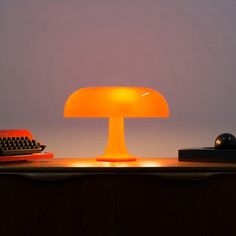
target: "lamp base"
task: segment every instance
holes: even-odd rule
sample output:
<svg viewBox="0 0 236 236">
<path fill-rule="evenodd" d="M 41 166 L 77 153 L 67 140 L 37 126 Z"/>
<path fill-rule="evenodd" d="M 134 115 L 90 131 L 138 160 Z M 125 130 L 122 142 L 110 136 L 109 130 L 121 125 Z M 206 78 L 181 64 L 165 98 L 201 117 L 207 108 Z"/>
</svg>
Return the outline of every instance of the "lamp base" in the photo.
<svg viewBox="0 0 236 236">
<path fill-rule="evenodd" d="M 103 155 L 95 158 L 97 159 L 95 160 L 100 161 L 115 162 L 120 162 L 135 161 L 137 160 L 137 158 L 133 156 L 129 155 L 124 156 L 120 155 Z"/>
<path fill-rule="evenodd" d="M 136 161 L 137 158 L 129 154 L 125 144 L 124 133 L 124 118 L 122 117 L 110 117 L 109 120 L 109 126 L 108 141 L 107 146 L 105 150 L 103 155 L 97 157 L 96 159 L 97 161 L 118 162 Z"/>
</svg>

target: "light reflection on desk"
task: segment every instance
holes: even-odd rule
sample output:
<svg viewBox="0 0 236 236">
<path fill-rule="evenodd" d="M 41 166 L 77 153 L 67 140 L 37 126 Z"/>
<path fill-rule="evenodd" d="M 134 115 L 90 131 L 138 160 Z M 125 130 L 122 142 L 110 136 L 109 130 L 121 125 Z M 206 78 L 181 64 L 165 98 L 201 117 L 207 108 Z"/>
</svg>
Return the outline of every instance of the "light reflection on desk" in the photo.
<svg viewBox="0 0 236 236">
<path fill-rule="evenodd" d="M 138 158 L 137 161 L 119 162 L 108 162 L 98 161 L 94 158 L 53 158 L 49 159 L 46 159 L 30 161 L 6 163 L 0 163 L 0 172 L 2 171 L 15 170 L 13 171 L 24 170 L 35 171 L 39 170 L 41 171 L 60 170 L 68 168 L 70 171 L 77 170 L 85 171 L 90 169 L 98 171 L 106 169 L 110 169 L 114 170 L 114 168 L 118 170 L 138 170 L 151 169 L 156 171 L 160 171 L 167 168 L 169 169 L 188 170 L 191 168 L 197 169 L 195 168 L 207 169 L 209 172 L 209 168 L 215 171 L 218 169 L 231 170 L 236 168 L 236 163 L 220 163 L 186 162 L 179 162 L 177 158 Z"/>
<path fill-rule="evenodd" d="M 143 158 L 136 161 L 118 162 L 110 162 L 96 161 L 96 159 L 90 158 L 81 158 L 78 160 L 77 158 L 77 161 L 68 163 L 69 165 L 67 166 L 72 167 L 107 167 L 118 168 L 123 167 L 121 168 L 130 167 L 160 167 L 161 165 L 157 160 L 147 159 Z"/>
</svg>

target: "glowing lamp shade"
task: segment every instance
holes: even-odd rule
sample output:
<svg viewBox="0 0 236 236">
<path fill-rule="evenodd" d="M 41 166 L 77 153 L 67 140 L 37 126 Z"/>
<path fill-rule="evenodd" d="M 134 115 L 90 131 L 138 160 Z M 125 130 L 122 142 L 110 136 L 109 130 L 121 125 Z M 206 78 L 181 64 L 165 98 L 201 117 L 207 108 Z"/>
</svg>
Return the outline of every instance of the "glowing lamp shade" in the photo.
<svg viewBox="0 0 236 236">
<path fill-rule="evenodd" d="M 65 103 L 64 112 L 64 117 L 69 117 L 73 118 L 77 117 L 109 118 L 109 123 L 108 142 L 104 154 L 95 158 L 99 161 L 133 161 L 137 159 L 128 153 L 125 143 L 124 134 L 124 118 L 152 118 L 156 117 L 161 118 L 165 118 L 169 117 L 169 112 L 168 105 L 164 97 L 158 92 L 152 89 L 143 87 L 89 87 L 79 89 L 70 95 Z"/>
</svg>

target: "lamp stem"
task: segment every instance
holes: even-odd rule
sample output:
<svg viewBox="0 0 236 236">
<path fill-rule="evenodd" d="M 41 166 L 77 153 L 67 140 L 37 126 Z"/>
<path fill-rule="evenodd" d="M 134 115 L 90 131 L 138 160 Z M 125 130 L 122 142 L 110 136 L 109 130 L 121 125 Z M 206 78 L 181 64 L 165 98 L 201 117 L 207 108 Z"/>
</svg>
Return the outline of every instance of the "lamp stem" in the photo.
<svg viewBox="0 0 236 236">
<path fill-rule="evenodd" d="M 111 117 L 113 118 L 109 118 L 109 123 L 108 142 L 107 147 L 105 152 L 108 153 L 127 154 L 128 154 L 128 152 L 125 144 L 124 127 L 124 118 L 122 117 Z"/>
<path fill-rule="evenodd" d="M 109 120 L 109 124 L 108 141 L 107 146 L 105 150 L 105 152 L 101 157 L 97 157 L 97 160 L 106 161 L 127 161 L 136 160 L 136 158 L 128 154 L 128 151 L 125 144 L 124 127 L 124 118 L 122 117 L 110 117 Z"/>
</svg>

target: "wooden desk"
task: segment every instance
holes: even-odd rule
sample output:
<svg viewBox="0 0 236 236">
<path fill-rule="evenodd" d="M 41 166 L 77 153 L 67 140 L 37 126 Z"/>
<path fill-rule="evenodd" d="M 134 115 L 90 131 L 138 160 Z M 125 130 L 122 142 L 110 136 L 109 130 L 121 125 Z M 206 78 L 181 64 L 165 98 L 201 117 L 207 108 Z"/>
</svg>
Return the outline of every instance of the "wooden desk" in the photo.
<svg viewBox="0 0 236 236">
<path fill-rule="evenodd" d="M 220 163 L 186 162 L 179 162 L 177 158 L 140 158 L 136 161 L 124 162 L 105 162 L 97 161 L 93 158 L 54 158 L 50 159 L 21 162 L 9 163 L 0 163 L 0 174 L 7 172 L 26 172 L 24 173 L 33 172 L 61 172 L 65 173 L 70 172 L 78 173 L 85 172 L 103 172 L 109 174 L 115 172 L 149 172 L 147 173 L 153 172 L 157 173 L 162 172 L 205 172 L 216 172 L 214 171 L 225 172 L 236 171 L 236 163 Z"/>
<path fill-rule="evenodd" d="M 29 162 L 0 164 L 0 184 L 1 188 L 0 199 L 1 203 L 0 226 L 0 235 L 70 235 L 92 236 L 97 235 L 106 236 L 147 235 L 189 235 L 193 236 L 203 235 L 236 236 L 236 164 L 208 163 L 193 163 L 179 162 L 174 158 L 146 158 L 140 159 L 136 162 L 116 163 L 97 162 L 93 159 L 63 158 L 54 158 L 56 159 Z"/>
</svg>

